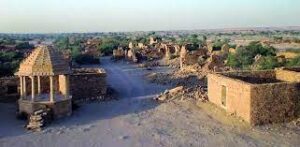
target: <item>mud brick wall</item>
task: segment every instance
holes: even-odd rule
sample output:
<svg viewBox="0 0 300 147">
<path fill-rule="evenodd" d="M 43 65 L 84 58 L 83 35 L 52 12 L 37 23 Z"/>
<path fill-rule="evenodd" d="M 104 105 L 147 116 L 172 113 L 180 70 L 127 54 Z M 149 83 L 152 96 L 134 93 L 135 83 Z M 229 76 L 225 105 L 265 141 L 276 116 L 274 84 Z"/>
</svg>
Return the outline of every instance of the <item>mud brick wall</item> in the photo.
<svg viewBox="0 0 300 147">
<path fill-rule="evenodd" d="M 19 78 L 14 76 L 10 77 L 4 77 L 0 78 L 0 102 L 16 102 L 19 97 L 18 88 L 19 82 Z"/>
<path fill-rule="evenodd" d="M 227 112 L 231 113 L 235 113 L 238 116 L 242 117 L 245 121 L 250 122 L 251 120 L 250 112 L 251 112 L 250 104 L 251 100 L 250 85 L 244 82 L 233 79 L 223 76 L 216 74 L 209 74 L 208 77 L 208 95 L 209 101 L 215 104 L 220 107 L 224 108 Z M 227 90 L 226 106 L 223 106 L 221 101 L 222 93 L 222 86 L 225 86 Z"/>
<path fill-rule="evenodd" d="M 88 71 L 84 72 L 75 72 L 74 74 L 70 75 L 70 90 L 72 97 L 74 101 L 82 101 L 98 99 L 99 100 L 104 99 L 104 95 L 105 96 L 107 91 L 106 74 L 105 72 L 97 72 L 91 71 Z"/>
<path fill-rule="evenodd" d="M 300 83 L 283 83 L 277 83 L 258 85 L 251 86 L 251 124 L 263 124 L 272 123 L 285 122 L 290 120 L 295 117 L 295 115 L 297 108 L 297 104 L 300 98 Z"/>
</svg>

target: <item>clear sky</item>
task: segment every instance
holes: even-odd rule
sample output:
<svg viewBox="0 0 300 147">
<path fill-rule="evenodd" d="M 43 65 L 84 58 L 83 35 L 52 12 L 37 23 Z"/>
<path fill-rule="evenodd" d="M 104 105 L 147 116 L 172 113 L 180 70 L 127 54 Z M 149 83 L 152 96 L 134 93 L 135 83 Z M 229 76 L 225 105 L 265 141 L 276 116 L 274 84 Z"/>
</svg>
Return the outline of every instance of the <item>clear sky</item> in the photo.
<svg viewBox="0 0 300 147">
<path fill-rule="evenodd" d="M 300 0 L 0 0 L 0 33 L 46 33 L 69 32 L 98 32 L 121 31 L 135 31 L 170 30 L 204 29 L 225 28 L 248 27 L 277 26 L 300 26 Z"/>
</svg>

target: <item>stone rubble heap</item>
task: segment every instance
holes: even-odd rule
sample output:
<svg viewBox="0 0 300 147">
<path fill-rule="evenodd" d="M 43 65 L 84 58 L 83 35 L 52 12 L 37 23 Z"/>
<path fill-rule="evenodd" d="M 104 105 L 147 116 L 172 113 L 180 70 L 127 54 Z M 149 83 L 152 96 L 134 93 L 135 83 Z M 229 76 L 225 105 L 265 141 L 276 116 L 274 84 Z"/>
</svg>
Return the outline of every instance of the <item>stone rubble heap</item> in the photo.
<svg viewBox="0 0 300 147">
<path fill-rule="evenodd" d="M 207 88 L 203 86 L 198 86 L 200 85 L 192 87 L 186 88 L 182 87 L 184 86 L 179 86 L 169 90 L 167 90 L 163 93 L 154 98 L 156 100 L 162 102 L 168 102 L 176 100 L 194 100 L 204 102 L 208 101 L 207 92 Z"/>
</svg>

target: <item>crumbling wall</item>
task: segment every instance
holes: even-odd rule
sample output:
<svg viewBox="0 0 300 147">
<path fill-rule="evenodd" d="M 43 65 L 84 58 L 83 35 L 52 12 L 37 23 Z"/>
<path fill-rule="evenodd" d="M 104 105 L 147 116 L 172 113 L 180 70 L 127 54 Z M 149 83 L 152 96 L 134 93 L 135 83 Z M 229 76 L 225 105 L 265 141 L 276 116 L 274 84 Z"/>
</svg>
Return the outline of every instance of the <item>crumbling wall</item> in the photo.
<svg viewBox="0 0 300 147">
<path fill-rule="evenodd" d="M 4 77 L 0 78 L 0 102 L 16 102 L 19 97 L 18 88 L 19 82 L 19 78 L 15 76 L 11 76 L 13 77 Z"/>
<path fill-rule="evenodd" d="M 128 49 L 126 57 L 127 59 L 132 61 L 136 63 L 137 61 L 138 63 L 138 60 L 136 54 L 136 49 L 133 48 L 129 50 Z"/>
<path fill-rule="evenodd" d="M 107 91 L 106 75 L 105 71 L 98 69 L 76 69 L 74 73 L 70 76 L 70 91 L 74 102 L 75 101 L 81 101 L 92 100 L 96 99 L 100 100 L 104 99 Z"/>
<path fill-rule="evenodd" d="M 125 57 L 125 53 L 123 49 L 124 48 L 117 48 L 119 49 L 114 49 L 113 52 L 113 58 L 116 59 L 121 59 Z"/>
</svg>

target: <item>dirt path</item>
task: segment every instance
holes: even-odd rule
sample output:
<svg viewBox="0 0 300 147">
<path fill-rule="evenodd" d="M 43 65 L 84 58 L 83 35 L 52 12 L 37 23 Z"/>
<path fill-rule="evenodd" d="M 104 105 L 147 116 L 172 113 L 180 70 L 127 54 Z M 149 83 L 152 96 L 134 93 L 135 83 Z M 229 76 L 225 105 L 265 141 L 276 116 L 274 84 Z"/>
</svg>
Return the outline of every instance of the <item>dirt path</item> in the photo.
<svg viewBox="0 0 300 147">
<path fill-rule="evenodd" d="M 211 108 L 212 112 L 208 113 L 204 107 L 199 108 L 190 102 L 183 102 L 158 104 L 151 99 L 154 94 L 164 91 L 165 87 L 148 83 L 143 79 L 143 75 L 148 71 L 143 69 L 139 69 L 134 66 L 123 63 L 112 63 L 108 58 L 102 59 L 102 65 L 107 71 L 109 84 L 119 92 L 120 100 L 115 101 L 87 104 L 84 105 L 70 117 L 55 121 L 42 132 L 36 133 L 25 132 L 21 125 L 25 123 L 14 118 L 15 106 L 4 104 L 0 104 L 0 114 L 1 118 L 7 118 L 0 120 L 0 147 L 17 147 L 21 146 L 40 147 L 56 147 L 83 146 L 90 147 L 94 146 L 125 147 L 139 147 L 180 146 L 184 147 L 189 146 L 290 146 L 295 146 L 299 145 L 300 131 L 281 126 L 277 127 L 259 127 L 254 128 L 235 125 L 233 122 L 224 122 L 221 120 L 226 120 L 226 115 L 214 112 L 219 110 Z M 163 71 L 164 69 L 153 69 Z"/>
</svg>

